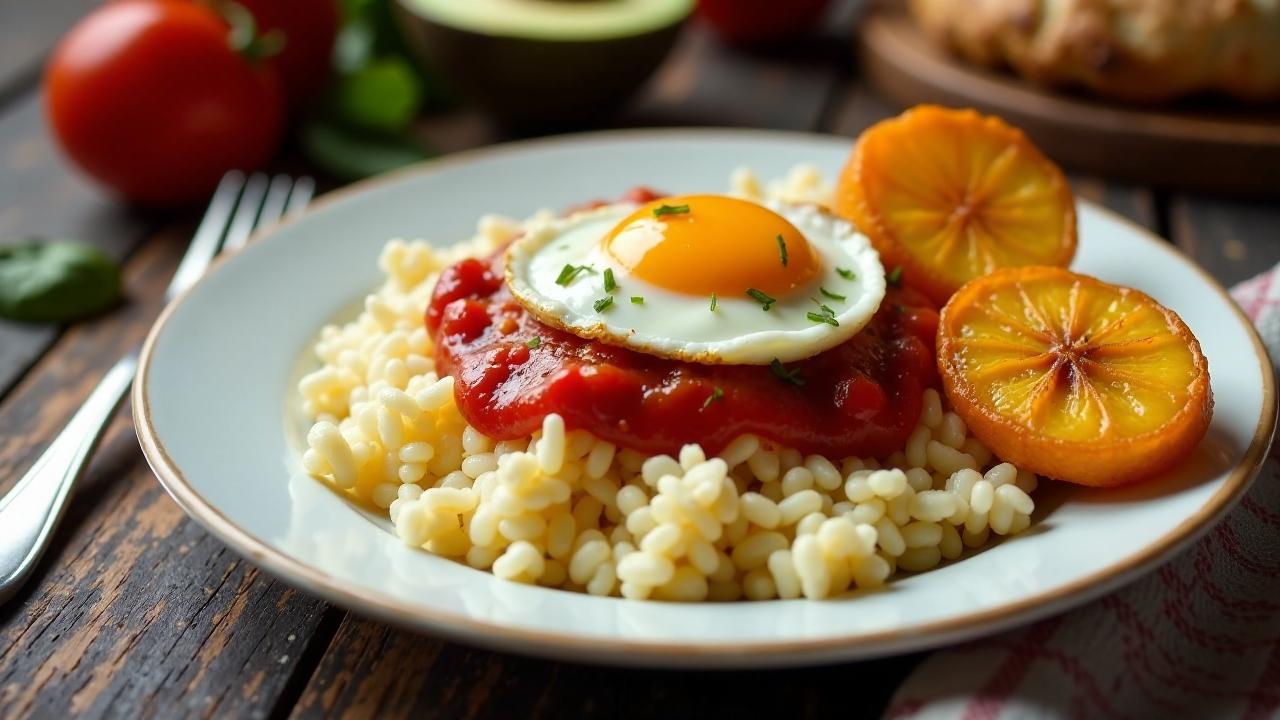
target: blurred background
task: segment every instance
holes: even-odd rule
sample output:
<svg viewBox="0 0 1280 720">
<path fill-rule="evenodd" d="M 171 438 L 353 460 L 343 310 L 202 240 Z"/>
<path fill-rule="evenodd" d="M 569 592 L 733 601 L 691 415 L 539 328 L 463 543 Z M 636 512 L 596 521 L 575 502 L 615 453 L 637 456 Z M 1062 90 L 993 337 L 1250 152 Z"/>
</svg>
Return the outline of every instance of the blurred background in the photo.
<svg viewBox="0 0 1280 720">
<path fill-rule="evenodd" d="M 26 342 L 3 342 L 5 336 L 48 335 L 52 330 L 23 326 L 63 324 L 116 306 L 123 287 L 120 262 L 160 234 L 184 239 L 219 178 L 231 168 L 316 176 L 323 191 L 457 151 L 515 139 L 584 130 L 660 126 L 731 126 L 832 133 L 849 137 L 904 107 L 924 102 L 973 107 L 1005 117 L 1075 175 L 1078 188 L 1169 238 L 1188 228 L 1179 242 L 1225 281 L 1238 280 L 1280 258 L 1280 248 L 1228 238 L 1207 248 L 1195 239 L 1194 218 L 1226 217 L 1261 229 L 1280 194 L 1280 5 L 1210 0 L 1068 3 L 1055 13 L 1036 0 L 119 0 L 6 0 L 0 12 L 0 320 L 0 351 L 22 364 Z M 1180 210 L 1192 196 L 1203 210 L 1197 214 Z"/>
<path fill-rule="evenodd" d="M 135 205 L 169 207 L 205 198 L 223 169 L 295 165 L 319 174 L 330 184 L 351 181 L 458 149 L 512 138 L 582 129 L 650 125 L 732 125 L 804 129 L 814 128 L 836 78 L 852 66 L 851 36 L 861 0 L 798 0 L 786 3 L 755 0 L 503 0 L 267 0 L 174 4 L 149 0 L 123 0 L 81 18 L 69 11 L 61 24 L 79 23 L 54 47 L 60 22 L 50 19 L 46 40 L 54 50 L 40 73 L 41 47 L 9 48 L 17 84 L 43 80 L 45 122 L 71 164 Z M 218 33 L 230 37 L 224 48 L 212 38 Z M 51 14 L 34 3 L 27 13 Z"/>
<path fill-rule="evenodd" d="M 67 275 L 67 264 L 104 285 L 60 303 L 35 302 L 41 312 L 24 311 L 14 283 L 0 282 L 0 317 L 61 323 L 109 307 L 114 297 L 109 268 L 150 232 L 172 221 L 189 221 L 225 171 L 233 168 L 315 175 L 325 190 L 458 150 L 549 133 L 638 126 L 740 126 L 855 135 L 869 124 L 917 102 L 934 102 L 995 112 L 1026 131 L 1050 156 L 1081 174 L 1142 188 L 1155 229 L 1169 235 L 1169 194 L 1184 191 L 1269 199 L 1280 196 L 1280 12 L 1275 4 L 1211 0 L 1075 3 L 1051 14 L 1034 0 L 787 0 L 114 0 L 7 0 L 0 8 L 0 188 L 0 273 Z M 65 247 L 52 261 L 41 260 L 42 245 L 24 239 L 57 237 L 82 241 L 101 254 Z"/>
</svg>

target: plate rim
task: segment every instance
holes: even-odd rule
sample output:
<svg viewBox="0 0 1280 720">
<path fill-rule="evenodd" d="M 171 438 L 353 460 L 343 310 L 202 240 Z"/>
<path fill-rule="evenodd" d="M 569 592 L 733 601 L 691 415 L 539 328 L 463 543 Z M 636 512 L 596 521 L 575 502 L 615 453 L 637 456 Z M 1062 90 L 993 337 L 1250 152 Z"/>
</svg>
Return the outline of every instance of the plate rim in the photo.
<svg viewBox="0 0 1280 720">
<path fill-rule="evenodd" d="M 162 487 L 188 516 L 233 550 L 282 581 L 352 611 L 407 628 L 482 646 L 562 658 L 587 658 L 620 664 L 649 664 L 681 657 L 705 661 L 718 657 L 751 665 L 883 655 L 984 635 L 1035 620 L 1094 599 L 1167 560 L 1214 525 L 1243 496 L 1266 457 L 1277 420 L 1276 390 L 1270 357 L 1252 323 L 1221 284 L 1184 253 L 1135 222 L 1088 200 L 1077 201 L 1124 225 L 1150 245 L 1188 265 L 1230 307 L 1252 343 L 1263 379 L 1262 413 L 1250 444 L 1223 484 L 1200 509 L 1136 553 L 1063 586 L 980 611 L 910 627 L 808 639 L 685 643 L 627 638 L 591 638 L 543 630 L 519 628 L 415 604 L 361 588 L 351 588 L 323 570 L 279 551 L 235 523 L 190 484 L 159 438 L 151 414 L 149 388 L 155 345 L 174 313 L 206 278 L 218 271 L 230 255 L 218 257 L 204 275 L 160 312 L 142 347 L 138 374 L 131 391 L 133 423 L 144 455 Z M 409 177 L 446 173 L 456 166 L 539 148 L 573 145 L 586 140 L 649 140 L 696 136 L 729 136 L 820 141 L 848 138 L 831 134 L 759 129 L 705 128 L 649 128 L 593 131 L 509 142 L 454 153 L 343 187 L 325 194 L 301 213 L 252 234 L 251 242 L 269 242 L 278 232 L 323 207 Z"/>
</svg>

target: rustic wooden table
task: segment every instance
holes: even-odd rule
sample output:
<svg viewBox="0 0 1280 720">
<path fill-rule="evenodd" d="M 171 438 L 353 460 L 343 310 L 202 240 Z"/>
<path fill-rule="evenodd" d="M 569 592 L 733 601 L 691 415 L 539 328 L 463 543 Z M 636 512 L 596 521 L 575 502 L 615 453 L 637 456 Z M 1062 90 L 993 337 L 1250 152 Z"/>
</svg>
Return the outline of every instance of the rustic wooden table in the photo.
<svg viewBox="0 0 1280 720">
<path fill-rule="evenodd" d="M 317 717 L 321 716 L 558 717 L 685 717 L 775 711 L 791 716 L 876 717 L 918 655 L 816 669 L 723 673 L 618 670 L 537 660 L 479 650 L 409 633 L 361 617 L 282 585 L 227 549 L 184 515 L 158 485 L 139 451 L 126 408 L 119 413 L 35 577 L 13 602 L 0 607 L 0 717 L 123 716 Z M 89 241 L 124 263 L 129 301 L 105 317 L 65 328 L 0 323 L 0 492 L 6 491 L 39 454 L 112 361 L 143 336 L 159 310 L 161 294 L 193 228 L 195 217 L 142 215 L 116 204 L 78 177 L 59 156 L 42 124 L 39 68 L 54 40 L 94 3 L 90 0 L 8 0 L 0 6 L 0 237 L 65 236 Z M 724 48 L 699 27 L 688 30 L 671 60 L 616 123 L 620 125 L 736 125 L 851 135 L 892 112 L 859 81 L 848 42 L 833 31 L 786 55 L 747 55 Z M 1168 238 L 1228 286 L 1280 261 L 1280 202 L 1246 202 L 1135 187 L 1077 175 L 1076 190 Z M 423 132 L 444 152 L 501 140 L 495 129 L 474 115 L 462 113 L 426 121 Z M 847 16 L 832 24 L 847 35 Z"/>
</svg>

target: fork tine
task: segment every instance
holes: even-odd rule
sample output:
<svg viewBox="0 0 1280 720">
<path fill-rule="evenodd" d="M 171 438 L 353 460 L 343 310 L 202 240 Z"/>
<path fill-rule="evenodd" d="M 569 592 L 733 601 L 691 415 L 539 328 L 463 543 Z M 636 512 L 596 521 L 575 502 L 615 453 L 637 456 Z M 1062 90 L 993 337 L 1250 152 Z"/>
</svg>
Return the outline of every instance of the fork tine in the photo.
<svg viewBox="0 0 1280 720">
<path fill-rule="evenodd" d="M 308 204 L 314 195 L 315 189 L 315 182 L 313 178 L 309 176 L 302 176 L 296 180 L 285 211 L 286 215 L 293 215 L 303 210 Z"/>
<path fill-rule="evenodd" d="M 209 206 L 193 237 L 191 244 L 176 270 L 166 293 L 166 301 L 170 301 L 192 284 L 202 275 L 217 252 L 245 182 L 245 175 L 238 171 L 231 171 L 224 175 L 215 191 Z"/>
<path fill-rule="evenodd" d="M 293 182 L 289 176 L 282 174 L 277 174 L 272 179 L 258 219 L 257 227 L 264 227 L 272 224 L 279 220 L 284 213 Z"/>
<path fill-rule="evenodd" d="M 266 174 L 254 173 L 247 182 L 230 225 L 222 248 L 222 252 L 234 252 L 243 247 L 257 223 L 262 204 L 267 191 L 268 180 Z"/>
</svg>

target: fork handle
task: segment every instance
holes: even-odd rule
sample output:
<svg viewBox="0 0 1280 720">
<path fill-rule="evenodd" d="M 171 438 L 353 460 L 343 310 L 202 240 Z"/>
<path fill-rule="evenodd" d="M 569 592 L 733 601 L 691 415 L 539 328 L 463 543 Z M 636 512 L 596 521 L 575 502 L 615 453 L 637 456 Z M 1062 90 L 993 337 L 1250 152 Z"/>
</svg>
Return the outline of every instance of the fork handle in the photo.
<svg viewBox="0 0 1280 720">
<path fill-rule="evenodd" d="M 131 353 L 117 362 L 103 378 L 68 424 L 7 495 L 0 499 L 0 605 L 12 597 L 33 569 L 45 549 L 60 518 L 73 485 L 82 476 L 90 458 L 110 420 L 132 384 L 138 365 L 138 355 Z"/>
</svg>

